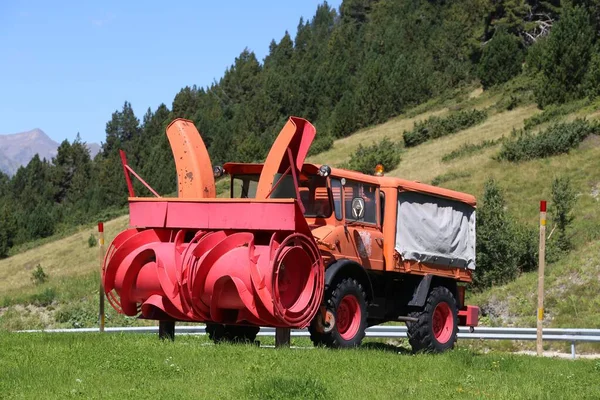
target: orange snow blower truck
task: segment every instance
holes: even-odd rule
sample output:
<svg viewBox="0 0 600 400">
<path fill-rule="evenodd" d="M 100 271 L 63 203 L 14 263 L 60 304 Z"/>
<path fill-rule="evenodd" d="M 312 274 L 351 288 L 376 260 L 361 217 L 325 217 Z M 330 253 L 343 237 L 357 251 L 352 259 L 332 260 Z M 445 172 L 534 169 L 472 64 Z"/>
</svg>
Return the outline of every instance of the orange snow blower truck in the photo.
<svg viewBox="0 0 600 400">
<path fill-rule="evenodd" d="M 441 352 L 454 346 L 459 325 L 477 326 L 479 308 L 464 304 L 465 285 L 471 282 L 475 264 L 475 198 L 470 195 L 411 181 L 383 176 L 381 169 L 374 176 L 304 162 L 316 133 L 314 126 L 304 119 L 291 117 L 277 138 L 263 164 L 230 163 L 213 168 L 199 132 L 191 121 L 177 119 L 168 126 L 167 135 L 174 155 L 178 182 L 178 198 L 159 197 L 128 165 L 122 152 L 122 160 L 129 191 L 130 227 L 115 238 L 108 249 L 103 266 L 103 283 L 108 300 L 115 309 L 124 314 L 171 324 L 177 321 L 206 323 L 207 334 L 215 341 L 254 340 L 261 327 L 308 328 L 314 344 L 340 348 L 360 345 L 367 327 L 389 321 L 402 321 L 407 324 L 409 341 L 415 351 Z M 230 176 L 230 197 L 216 197 L 215 177 Z M 130 173 L 146 185 L 156 197 L 136 197 L 131 182 Z"/>
</svg>

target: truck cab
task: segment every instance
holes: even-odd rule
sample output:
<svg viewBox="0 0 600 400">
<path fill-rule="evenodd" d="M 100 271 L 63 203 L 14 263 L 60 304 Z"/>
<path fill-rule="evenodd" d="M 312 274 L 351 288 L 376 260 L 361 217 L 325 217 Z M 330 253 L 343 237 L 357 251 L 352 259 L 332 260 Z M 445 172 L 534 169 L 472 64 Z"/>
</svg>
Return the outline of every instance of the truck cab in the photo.
<svg viewBox="0 0 600 400">
<path fill-rule="evenodd" d="M 454 345 L 458 325 L 477 326 L 478 308 L 464 305 L 464 285 L 472 281 L 472 269 L 467 266 L 470 261 L 474 265 L 474 213 L 476 202 L 472 196 L 412 181 L 364 174 L 353 171 L 312 164 L 304 164 L 299 174 L 297 192 L 291 175 L 286 176 L 272 191 L 270 198 L 297 198 L 321 253 L 326 270 L 326 290 L 323 306 L 310 328 L 313 342 L 333 347 L 347 347 L 359 344 L 368 326 L 391 321 L 402 321 L 407 323 L 412 346 L 416 349 L 442 351 Z M 463 244 L 472 249 L 471 260 L 465 260 L 462 264 L 433 255 L 407 256 L 398 245 L 397 234 L 402 223 L 399 219 L 399 206 L 407 195 L 411 197 L 410 205 L 415 209 L 415 202 L 434 205 L 446 211 L 460 209 L 451 216 L 465 219 L 472 235 L 463 235 Z M 223 166 L 231 178 L 230 194 L 232 198 L 254 198 L 263 164 L 228 163 Z M 422 330 L 429 330 L 431 334 L 424 334 Z M 346 291 L 351 292 L 339 298 Z"/>
</svg>

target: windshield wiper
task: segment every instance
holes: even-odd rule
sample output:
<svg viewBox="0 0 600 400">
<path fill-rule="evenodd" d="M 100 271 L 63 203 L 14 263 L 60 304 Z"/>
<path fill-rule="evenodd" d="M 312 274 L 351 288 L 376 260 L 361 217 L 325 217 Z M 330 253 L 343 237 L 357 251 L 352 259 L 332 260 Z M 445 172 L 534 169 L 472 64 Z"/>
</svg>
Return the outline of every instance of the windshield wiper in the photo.
<svg viewBox="0 0 600 400">
<path fill-rule="evenodd" d="M 351 221 L 346 221 L 346 225 L 349 226 L 354 226 L 352 225 L 363 223 L 363 221 L 357 220 L 349 220 Z"/>
</svg>

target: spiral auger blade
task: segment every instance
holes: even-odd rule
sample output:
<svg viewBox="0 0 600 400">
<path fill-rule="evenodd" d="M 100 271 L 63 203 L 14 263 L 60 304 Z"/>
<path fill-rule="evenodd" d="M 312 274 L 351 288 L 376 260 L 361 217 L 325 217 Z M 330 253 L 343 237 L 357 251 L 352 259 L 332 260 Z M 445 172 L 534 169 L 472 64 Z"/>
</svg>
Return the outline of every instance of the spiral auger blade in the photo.
<svg viewBox="0 0 600 400">
<path fill-rule="evenodd" d="M 280 244 L 273 241 L 267 245 L 255 245 L 254 234 L 247 232 L 226 233 L 221 231 L 205 234 L 199 241 L 189 243 L 183 252 L 185 256 L 177 259 L 177 247 L 186 246 L 152 230 L 143 230 L 123 241 L 105 265 L 105 279 L 107 291 L 113 293 L 112 303 L 126 315 L 137 315 L 140 311 L 143 318 L 152 318 L 159 315 L 179 320 L 204 321 L 237 324 L 243 323 L 287 327 L 305 327 L 313 317 L 321 301 L 323 282 L 323 267 L 316 247 L 308 236 L 292 233 Z"/>
<path fill-rule="evenodd" d="M 103 284 L 110 304 L 118 311 L 127 315 L 150 319 L 209 322 L 295 328 L 305 328 L 315 315 L 322 300 L 324 284 L 324 265 L 313 236 L 303 215 L 299 199 L 269 199 L 274 174 L 287 170 L 297 177 L 316 131 L 307 120 L 291 117 L 270 151 L 259 180 L 256 199 L 217 199 L 211 163 L 202 139 L 192 121 L 177 119 L 168 126 L 167 133 L 175 161 L 178 181 L 178 199 L 129 197 L 131 228 L 120 233 L 112 243 L 103 263 Z"/>
</svg>

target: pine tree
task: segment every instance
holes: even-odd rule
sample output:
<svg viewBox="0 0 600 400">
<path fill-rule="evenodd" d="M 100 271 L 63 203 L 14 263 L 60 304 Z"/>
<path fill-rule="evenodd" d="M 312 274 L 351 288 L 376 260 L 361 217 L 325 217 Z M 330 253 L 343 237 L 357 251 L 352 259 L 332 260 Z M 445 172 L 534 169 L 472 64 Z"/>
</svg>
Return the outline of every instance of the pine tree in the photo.
<svg viewBox="0 0 600 400">
<path fill-rule="evenodd" d="M 595 33 L 588 13 L 585 8 L 577 7 L 573 8 L 567 7 L 563 12 L 560 19 L 554 26 L 544 49 L 545 51 L 542 58 L 540 80 L 535 92 L 537 103 L 542 107 L 549 104 L 560 103 L 579 98 L 585 95 L 584 80 L 592 54 L 595 38 Z"/>
<path fill-rule="evenodd" d="M 117 206 L 122 206 L 126 203 L 127 195 L 127 189 L 123 173 L 119 151 L 125 150 L 128 163 L 135 168 L 138 162 L 141 151 L 140 132 L 139 121 L 135 115 L 129 102 L 125 102 L 121 111 L 115 111 L 106 126 L 106 141 L 102 147 L 102 156 L 98 159 L 96 181 L 97 188 L 96 193 L 98 197 L 97 203 L 100 207 Z"/>
<path fill-rule="evenodd" d="M 10 249 L 14 244 L 18 229 L 17 226 L 17 217 L 13 203 L 6 198 L 0 198 L 0 221 L 2 221 L 0 224 L 0 259 L 7 257 Z"/>
<path fill-rule="evenodd" d="M 481 288 L 490 286 L 494 284 L 501 284 L 513 280 L 519 272 L 517 261 L 519 257 L 515 250 L 513 231 L 510 220 L 505 210 L 505 202 L 503 194 L 497 183 L 492 178 L 485 183 L 483 198 L 477 210 L 477 231 L 476 250 L 477 270 L 474 276 L 474 284 Z"/>
<path fill-rule="evenodd" d="M 494 36 L 484 49 L 482 55 L 479 65 L 479 77 L 485 89 L 506 82 L 521 72 L 521 67 L 523 56 L 517 38 L 503 29 L 496 31 Z"/>
</svg>

